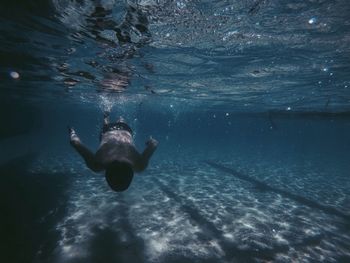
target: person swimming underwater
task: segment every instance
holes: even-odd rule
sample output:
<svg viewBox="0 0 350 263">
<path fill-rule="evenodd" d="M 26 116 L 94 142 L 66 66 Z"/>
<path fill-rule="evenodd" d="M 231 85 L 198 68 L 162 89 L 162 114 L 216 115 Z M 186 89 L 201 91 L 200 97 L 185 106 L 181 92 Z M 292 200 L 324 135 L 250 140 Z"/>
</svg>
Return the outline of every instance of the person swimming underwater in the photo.
<svg viewBox="0 0 350 263">
<path fill-rule="evenodd" d="M 116 122 L 112 123 L 109 122 L 109 113 L 104 113 L 104 122 L 100 138 L 100 145 L 96 153 L 94 154 L 83 144 L 73 128 L 69 127 L 70 143 L 73 147 L 83 158 L 88 168 L 95 172 L 105 171 L 105 177 L 108 184 L 113 190 L 118 192 L 127 190 L 130 185 L 133 178 L 134 172 L 138 173 L 145 170 L 151 157 L 157 148 L 158 142 L 151 137 L 146 143 L 146 147 L 141 155 L 136 149 L 133 140 L 133 131 L 121 116 Z"/>
</svg>

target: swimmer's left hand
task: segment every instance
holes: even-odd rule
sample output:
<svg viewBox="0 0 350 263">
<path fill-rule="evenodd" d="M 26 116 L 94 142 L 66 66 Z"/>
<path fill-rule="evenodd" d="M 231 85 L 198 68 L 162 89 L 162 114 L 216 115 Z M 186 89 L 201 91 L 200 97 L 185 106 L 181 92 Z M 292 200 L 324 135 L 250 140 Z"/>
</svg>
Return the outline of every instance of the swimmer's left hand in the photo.
<svg viewBox="0 0 350 263">
<path fill-rule="evenodd" d="M 151 135 L 149 139 L 146 143 L 146 144 L 149 148 L 150 147 L 156 148 L 158 144 L 158 141 L 152 138 L 152 137 Z"/>
</svg>

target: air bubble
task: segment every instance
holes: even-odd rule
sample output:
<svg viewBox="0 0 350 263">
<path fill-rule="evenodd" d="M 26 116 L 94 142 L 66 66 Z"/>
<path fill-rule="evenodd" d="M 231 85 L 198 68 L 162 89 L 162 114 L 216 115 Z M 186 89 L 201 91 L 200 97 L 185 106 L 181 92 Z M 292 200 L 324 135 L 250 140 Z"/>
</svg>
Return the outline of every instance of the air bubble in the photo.
<svg viewBox="0 0 350 263">
<path fill-rule="evenodd" d="M 18 72 L 14 71 L 12 71 L 9 73 L 11 78 L 15 79 L 19 79 L 20 76 Z"/>
<path fill-rule="evenodd" d="M 318 20 L 314 17 L 308 20 L 309 25 L 310 24 L 315 24 L 317 21 Z"/>
</svg>

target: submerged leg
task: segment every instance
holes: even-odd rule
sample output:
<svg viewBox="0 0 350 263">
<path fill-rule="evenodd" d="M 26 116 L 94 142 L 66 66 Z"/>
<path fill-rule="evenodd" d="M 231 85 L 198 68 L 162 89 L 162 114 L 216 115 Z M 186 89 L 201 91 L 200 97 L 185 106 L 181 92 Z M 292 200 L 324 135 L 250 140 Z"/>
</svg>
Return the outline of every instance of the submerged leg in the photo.
<svg viewBox="0 0 350 263">
<path fill-rule="evenodd" d="M 110 112 L 109 111 L 105 111 L 104 114 L 104 118 L 103 123 L 104 125 L 108 125 L 109 123 L 109 118 Z"/>
<path fill-rule="evenodd" d="M 108 130 L 109 122 L 110 124 L 109 117 L 110 113 L 109 111 L 105 111 L 104 114 L 103 124 L 102 129 L 100 136 L 100 142 L 102 138 L 102 134 L 106 132 Z"/>
<path fill-rule="evenodd" d="M 117 120 L 117 123 L 126 123 L 125 120 L 121 115 Z"/>
</svg>

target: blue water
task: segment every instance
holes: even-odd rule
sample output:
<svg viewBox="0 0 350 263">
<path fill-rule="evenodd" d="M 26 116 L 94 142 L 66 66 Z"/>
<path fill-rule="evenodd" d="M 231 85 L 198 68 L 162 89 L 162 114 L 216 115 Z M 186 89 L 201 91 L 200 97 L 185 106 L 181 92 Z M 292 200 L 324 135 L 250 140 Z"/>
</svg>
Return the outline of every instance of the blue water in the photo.
<svg viewBox="0 0 350 263">
<path fill-rule="evenodd" d="M 350 36 L 350 4 L 345 0 L 276 1 L 272 0 L 227 1 L 153 0 L 5 1 L 0 6 L 0 203 L 0 262 L 102 262 L 155 262 L 164 263 L 207 262 L 350 262 Z M 122 193 L 112 192 L 102 175 L 91 172 L 69 144 L 67 125 L 74 127 L 84 143 L 92 149 L 97 149 L 103 114 L 109 109 L 113 118 L 123 115 L 134 131 L 136 147 L 141 151 L 150 134 L 159 141 L 159 146 L 146 171 L 136 176 L 128 190 Z"/>
</svg>

